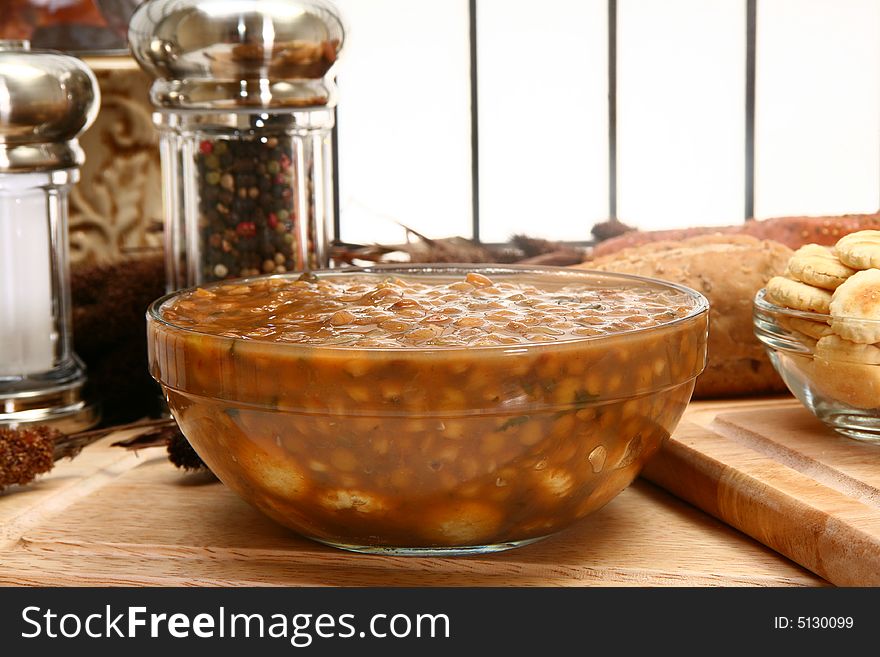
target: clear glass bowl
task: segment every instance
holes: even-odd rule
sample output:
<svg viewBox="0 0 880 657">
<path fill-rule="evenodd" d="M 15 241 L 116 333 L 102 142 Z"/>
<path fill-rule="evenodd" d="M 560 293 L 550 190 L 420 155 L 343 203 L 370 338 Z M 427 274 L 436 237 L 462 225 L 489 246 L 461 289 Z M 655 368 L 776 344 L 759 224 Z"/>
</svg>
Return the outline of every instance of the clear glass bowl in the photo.
<svg viewBox="0 0 880 657">
<path fill-rule="evenodd" d="M 157 300 L 147 312 L 151 374 L 161 383 L 170 408 L 192 446 L 224 483 L 272 518 L 314 540 L 349 550 L 406 554 L 454 554 L 496 551 L 528 543 L 559 531 L 604 505 L 628 485 L 675 427 L 690 398 L 696 377 L 705 367 L 708 303 L 698 292 L 663 282 L 631 276 L 553 268 L 423 266 L 363 268 L 356 273 L 381 280 L 390 276 L 425 282 L 454 282 L 473 270 L 497 281 L 527 281 L 549 290 L 573 285 L 604 289 L 636 286 L 663 293 L 685 294 L 691 309 L 685 315 L 656 326 L 600 336 L 512 346 L 371 348 L 311 345 L 236 339 L 181 328 L 163 319 L 163 308 L 185 290 Z M 353 270 L 316 272 L 321 277 L 349 277 Z"/>
<path fill-rule="evenodd" d="M 793 395 L 826 425 L 844 435 L 857 440 L 880 443 L 880 348 L 873 345 L 855 345 L 841 339 L 831 331 L 831 317 L 825 314 L 794 310 L 776 305 L 767 299 L 766 290 L 757 292 L 754 304 L 754 324 L 756 337 L 765 345 L 772 363 Z M 880 326 L 880 321 L 835 318 L 836 322 L 853 326 Z"/>
</svg>

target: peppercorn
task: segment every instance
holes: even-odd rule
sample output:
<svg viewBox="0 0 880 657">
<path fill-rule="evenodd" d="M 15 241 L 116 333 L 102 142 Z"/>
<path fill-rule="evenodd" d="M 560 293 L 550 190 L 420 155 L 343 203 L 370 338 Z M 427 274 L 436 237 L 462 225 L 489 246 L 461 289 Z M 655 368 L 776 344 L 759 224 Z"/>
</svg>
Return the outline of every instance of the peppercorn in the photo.
<svg viewBox="0 0 880 657">
<path fill-rule="evenodd" d="M 252 222 L 241 222 L 236 225 L 235 233 L 240 237 L 252 237 L 256 235 L 256 225 Z"/>
<path fill-rule="evenodd" d="M 207 280 L 278 272 L 280 267 L 290 271 L 306 264 L 296 262 L 297 218 L 294 213 L 294 196 L 292 187 L 296 182 L 297 171 L 292 166 L 292 153 L 284 149 L 293 147 L 289 140 L 271 136 L 234 139 L 203 140 L 196 151 L 195 162 L 201 184 L 198 206 L 200 215 L 198 220 L 204 265 L 202 270 Z"/>
</svg>

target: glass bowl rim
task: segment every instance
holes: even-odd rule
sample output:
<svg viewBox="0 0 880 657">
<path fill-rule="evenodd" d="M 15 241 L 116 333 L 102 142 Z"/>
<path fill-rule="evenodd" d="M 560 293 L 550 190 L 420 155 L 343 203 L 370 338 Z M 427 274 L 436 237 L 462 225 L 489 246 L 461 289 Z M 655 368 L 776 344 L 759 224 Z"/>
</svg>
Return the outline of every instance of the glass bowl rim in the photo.
<svg viewBox="0 0 880 657">
<path fill-rule="evenodd" d="M 255 281 L 286 278 L 291 280 L 304 272 L 266 275 L 221 281 L 176 290 L 166 294 L 152 302 L 147 309 L 147 318 L 163 327 L 189 334 L 222 341 L 244 340 L 256 344 L 275 345 L 283 349 L 319 350 L 323 352 L 363 352 L 397 354 L 452 353 L 457 351 L 480 352 L 496 351 L 521 354 L 524 350 L 549 349 L 592 341 L 598 341 L 661 330 L 690 321 L 708 313 L 710 305 L 708 300 L 702 293 L 683 285 L 657 278 L 587 269 L 577 269 L 569 267 L 479 263 L 389 263 L 357 267 L 346 267 L 312 270 L 305 273 L 336 276 L 357 274 L 408 273 L 420 275 L 466 273 L 472 272 L 487 275 L 530 273 L 538 275 L 548 274 L 575 278 L 594 279 L 603 278 L 651 286 L 681 292 L 693 302 L 693 308 L 685 315 L 654 326 L 643 327 L 595 336 L 585 336 L 554 342 L 527 342 L 512 345 L 462 346 L 368 347 L 280 342 L 255 338 L 243 338 L 220 335 L 188 327 L 180 326 L 161 316 L 161 306 L 176 297 L 191 293 L 200 288 L 207 289 L 224 285 L 247 284 Z"/>
</svg>

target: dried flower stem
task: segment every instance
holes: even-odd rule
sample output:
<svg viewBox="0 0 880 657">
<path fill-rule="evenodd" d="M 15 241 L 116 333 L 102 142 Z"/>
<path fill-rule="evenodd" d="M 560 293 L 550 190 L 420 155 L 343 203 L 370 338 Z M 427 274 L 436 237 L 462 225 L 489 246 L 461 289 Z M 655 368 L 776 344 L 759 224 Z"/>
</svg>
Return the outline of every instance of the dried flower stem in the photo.
<svg viewBox="0 0 880 657">
<path fill-rule="evenodd" d="M 159 418 L 161 419 L 142 420 L 126 424 L 69 434 L 63 434 L 55 440 L 55 448 L 54 457 L 56 461 L 64 457 L 73 458 L 85 447 L 113 433 L 134 429 L 148 428 L 148 433 L 158 432 L 167 428 L 176 428 L 176 421 L 172 418 Z"/>
<path fill-rule="evenodd" d="M 170 460 L 178 467 L 188 470 L 198 470 L 206 467 L 180 432 L 175 420 L 170 418 L 159 418 L 70 434 L 64 433 L 45 425 L 28 426 L 16 429 L 0 428 L 0 490 L 7 486 L 15 484 L 21 485 L 29 483 L 38 475 L 50 471 L 56 462 L 63 458 L 74 458 L 85 447 L 113 433 L 124 431 L 137 430 L 134 436 L 112 444 L 132 449 L 154 446 L 166 446 Z"/>
</svg>

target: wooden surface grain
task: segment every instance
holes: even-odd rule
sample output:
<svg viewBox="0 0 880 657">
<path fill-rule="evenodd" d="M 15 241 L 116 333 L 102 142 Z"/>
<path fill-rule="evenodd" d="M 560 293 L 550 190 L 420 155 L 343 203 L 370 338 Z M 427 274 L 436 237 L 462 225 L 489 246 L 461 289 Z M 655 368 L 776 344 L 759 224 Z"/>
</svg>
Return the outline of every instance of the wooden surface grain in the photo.
<svg viewBox="0 0 880 657">
<path fill-rule="evenodd" d="M 203 475 L 183 474 L 170 465 L 161 449 L 143 450 L 138 456 L 108 446 L 117 435 L 87 449 L 73 461 L 63 462 L 36 483 L 0 493 L 0 585 L 156 585 L 233 586 L 237 585 L 386 586 L 822 586 L 827 582 L 747 536 L 647 482 L 637 482 L 601 510 L 554 538 L 501 554 L 464 557 L 400 557 L 350 554 L 305 540 L 261 515 L 222 485 Z"/>
<path fill-rule="evenodd" d="M 788 401 L 693 404 L 674 435 L 643 473 L 647 478 L 716 517 L 737 528 L 835 584 L 851 586 L 880 586 L 880 446 L 862 443 L 832 432 L 796 401 Z"/>
</svg>

